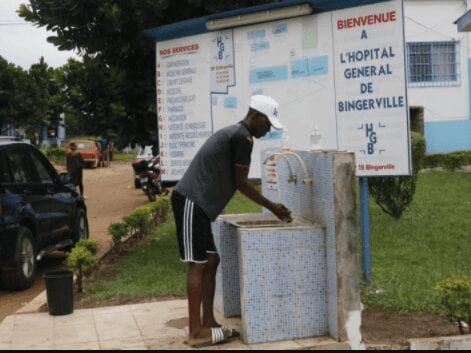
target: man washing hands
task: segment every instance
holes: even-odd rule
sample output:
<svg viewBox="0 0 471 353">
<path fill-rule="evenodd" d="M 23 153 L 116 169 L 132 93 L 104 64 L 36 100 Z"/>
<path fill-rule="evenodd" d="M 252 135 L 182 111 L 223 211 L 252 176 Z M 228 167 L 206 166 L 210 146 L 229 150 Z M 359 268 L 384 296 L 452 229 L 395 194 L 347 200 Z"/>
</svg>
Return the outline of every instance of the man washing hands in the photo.
<svg viewBox="0 0 471 353">
<path fill-rule="evenodd" d="M 283 129 L 278 117 L 279 104 L 270 97 L 262 95 L 251 96 L 248 113 L 245 118 L 237 124 L 226 127 L 218 131 L 207 140 L 195 156 L 187 170 L 172 192 L 172 204 L 176 225 L 178 242 L 181 260 L 188 263 L 187 287 L 189 314 L 189 337 L 187 344 L 196 348 L 217 344 L 240 335 L 235 330 L 220 326 L 214 318 L 213 307 L 216 271 L 220 260 L 215 246 L 211 229 L 211 222 L 217 218 L 234 194 L 237 189 L 253 201 L 269 210 L 281 220 L 288 223 L 292 221 L 291 211 L 282 204 L 273 202 L 263 196 L 248 180 L 254 137 L 258 139 L 269 132 L 271 128 Z"/>
</svg>

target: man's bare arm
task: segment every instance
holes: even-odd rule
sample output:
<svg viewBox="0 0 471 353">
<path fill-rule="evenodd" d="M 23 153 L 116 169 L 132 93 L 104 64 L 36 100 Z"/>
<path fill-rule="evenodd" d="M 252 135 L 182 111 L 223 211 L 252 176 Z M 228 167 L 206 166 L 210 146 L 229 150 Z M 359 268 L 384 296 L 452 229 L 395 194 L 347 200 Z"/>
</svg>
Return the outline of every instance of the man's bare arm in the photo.
<svg viewBox="0 0 471 353">
<path fill-rule="evenodd" d="M 262 206 L 268 209 L 277 216 L 280 220 L 291 220 L 291 213 L 283 204 L 279 203 L 275 203 L 264 197 L 248 180 L 249 166 L 242 165 L 236 164 L 234 168 L 235 168 L 235 178 L 236 188 L 246 196 L 253 201 Z"/>
</svg>

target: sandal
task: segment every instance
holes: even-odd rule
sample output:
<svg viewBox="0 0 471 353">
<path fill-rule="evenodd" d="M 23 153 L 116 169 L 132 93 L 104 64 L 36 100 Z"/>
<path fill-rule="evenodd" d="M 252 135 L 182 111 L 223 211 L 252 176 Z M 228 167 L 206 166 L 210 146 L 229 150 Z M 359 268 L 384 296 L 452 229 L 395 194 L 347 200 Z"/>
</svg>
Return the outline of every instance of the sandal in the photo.
<svg viewBox="0 0 471 353">
<path fill-rule="evenodd" d="M 206 341 L 192 344 L 188 343 L 192 348 L 202 348 L 215 345 L 222 343 L 228 339 L 240 336 L 240 334 L 236 331 L 230 328 L 228 328 L 223 326 L 221 327 L 211 328 L 211 341 Z"/>
</svg>

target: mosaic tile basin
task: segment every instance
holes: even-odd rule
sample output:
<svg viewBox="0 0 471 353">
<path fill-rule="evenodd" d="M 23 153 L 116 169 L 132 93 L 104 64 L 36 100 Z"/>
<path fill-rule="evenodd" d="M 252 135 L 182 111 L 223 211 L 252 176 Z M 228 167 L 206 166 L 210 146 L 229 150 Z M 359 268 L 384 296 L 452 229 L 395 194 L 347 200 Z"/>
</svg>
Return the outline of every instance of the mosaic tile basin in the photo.
<svg viewBox="0 0 471 353">
<path fill-rule="evenodd" d="M 220 216 L 223 220 L 238 228 L 288 228 L 292 227 L 294 228 L 312 226 L 312 224 L 301 220 L 295 219 L 291 222 L 285 222 L 280 220 L 271 214 L 257 213 L 253 213 L 249 214 L 238 214 L 226 215 Z"/>
<path fill-rule="evenodd" d="M 324 227 L 297 219 L 289 223 L 281 222 L 273 214 L 256 213 L 252 214 L 223 215 L 219 217 L 214 228 L 215 240 L 221 256 L 221 266 L 217 274 L 215 308 L 226 317 L 241 316 L 242 325 L 241 330 L 243 340 L 247 343 L 258 343 L 289 339 L 321 336 L 327 334 L 327 307 L 325 237 Z"/>
</svg>

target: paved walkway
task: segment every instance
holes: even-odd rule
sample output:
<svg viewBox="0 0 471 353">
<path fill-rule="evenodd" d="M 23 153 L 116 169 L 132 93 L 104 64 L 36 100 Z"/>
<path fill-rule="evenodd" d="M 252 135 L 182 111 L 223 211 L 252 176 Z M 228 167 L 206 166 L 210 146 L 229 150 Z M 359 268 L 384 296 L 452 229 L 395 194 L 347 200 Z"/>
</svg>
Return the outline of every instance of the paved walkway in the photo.
<svg viewBox="0 0 471 353">
<path fill-rule="evenodd" d="M 109 349 L 158 350 L 166 349 L 179 350 L 186 350 L 191 349 L 183 343 L 188 334 L 187 300 L 173 300 L 149 303 L 76 310 L 71 315 L 59 316 L 52 316 L 47 313 L 17 313 L 4 319 L 0 326 L 0 350 L 22 349 L 27 350 L 36 349 L 40 350 L 49 349 L 71 350 L 86 349 L 96 350 Z M 344 343 L 338 343 L 330 337 L 320 337 L 250 345 L 245 345 L 241 339 L 236 339 L 228 343 L 206 348 L 220 350 L 259 350 L 350 349 L 349 345 Z M 240 330 L 240 319 L 235 318 L 227 319 L 217 317 L 218 321 L 233 328 Z"/>
</svg>

